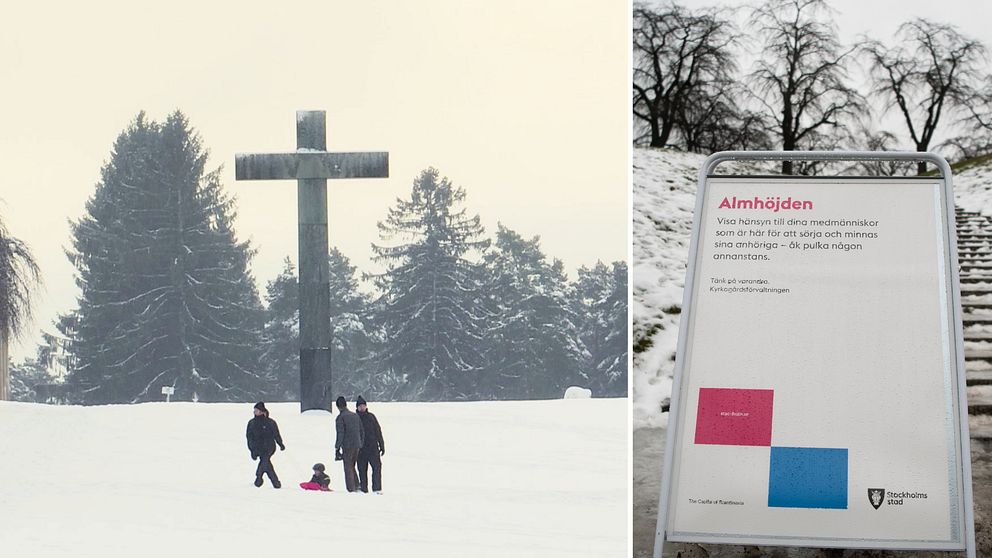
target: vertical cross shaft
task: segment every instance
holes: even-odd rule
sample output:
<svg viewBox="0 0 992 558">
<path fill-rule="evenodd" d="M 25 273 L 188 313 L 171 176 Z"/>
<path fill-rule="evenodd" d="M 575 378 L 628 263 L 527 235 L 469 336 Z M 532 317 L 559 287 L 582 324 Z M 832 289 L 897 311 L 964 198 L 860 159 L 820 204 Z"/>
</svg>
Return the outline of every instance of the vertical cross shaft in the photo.
<svg viewBox="0 0 992 558">
<path fill-rule="evenodd" d="M 317 409 L 330 410 L 331 390 L 331 344 L 328 253 L 327 178 L 302 178 L 298 180 L 299 272 L 300 368 L 300 386 L 301 410 Z M 297 116 L 297 150 L 326 151 L 326 124 L 324 111 L 298 111 Z"/>
<path fill-rule="evenodd" d="M 297 111 L 297 150 L 292 153 L 236 153 L 235 175 L 237 180 L 297 179 L 298 183 L 300 366 L 300 390 L 301 412 L 313 409 L 331 410 L 331 339 L 328 246 L 327 180 L 351 178 L 388 178 L 388 152 L 362 152 L 326 153 L 325 111 Z"/>
</svg>

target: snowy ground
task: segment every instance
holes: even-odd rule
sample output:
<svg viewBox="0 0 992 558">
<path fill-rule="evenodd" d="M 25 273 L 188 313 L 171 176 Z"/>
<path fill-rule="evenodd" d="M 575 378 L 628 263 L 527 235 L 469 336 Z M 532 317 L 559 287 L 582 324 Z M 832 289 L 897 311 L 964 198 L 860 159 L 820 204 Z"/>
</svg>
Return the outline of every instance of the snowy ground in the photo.
<svg viewBox="0 0 992 558">
<path fill-rule="evenodd" d="M 635 148 L 633 158 L 633 271 L 632 276 L 633 308 L 632 312 L 634 357 L 633 392 L 634 427 L 661 427 L 667 425 L 667 415 L 661 412 L 662 403 L 670 397 L 672 376 L 689 244 L 699 171 L 706 156 L 675 151 Z M 735 163 L 720 165 L 720 172 L 739 170 L 741 166 Z"/>
<path fill-rule="evenodd" d="M 278 422 L 288 449 L 272 458 L 284 486 L 281 490 L 252 487 L 255 466 L 246 449 L 244 429 L 251 416 L 251 404 L 160 403 L 125 406 L 79 407 L 0 402 L 0 536 L 4 556 L 58 557 L 177 556 L 216 557 L 245 556 L 421 556 L 608 557 L 628 555 L 628 417 L 626 399 L 576 399 L 559 401 L 452 403 L 371 403 L 383 427 L 386 446 L 383 468 L 383 496 L 345 493 L 340 465 L 333 461 L 333 418 L 326 413 L 300 415 L 298 403 L 268 404 L 272 417 Z M 324 462 L 332 479 L 333 493 L 305 492 L 297 484 L 309 480 L 313 462 Z"/>
</svg>

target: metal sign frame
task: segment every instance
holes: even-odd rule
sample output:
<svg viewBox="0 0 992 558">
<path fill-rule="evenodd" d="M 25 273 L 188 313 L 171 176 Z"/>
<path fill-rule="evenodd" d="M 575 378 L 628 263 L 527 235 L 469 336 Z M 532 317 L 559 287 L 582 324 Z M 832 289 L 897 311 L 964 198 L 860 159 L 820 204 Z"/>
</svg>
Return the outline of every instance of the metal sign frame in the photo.
<svg viewBox="0 0 992 558">
<path fill-rule="evenodd" d="M 967 558 L 976 558 L 969 427 L 964 360 L 962 316 L 956 236 L 956 222 L 951 169 L 945 159 L 933 153 L 921 152 L 804 151 L 800 152 L 755 151 L 730 151 L 714 153 L 707 158 L 700 171 L 690 244 L 672 388 L 658 517 L 654 553 L 654 558 L 661 558 L 666 538 L 675 450 L 678 438 L 680 402 L 690 321 L 693 315 L 692 301 L 696 285 L 696 265 L 700 249 L 700 229 L 708 178 L 727 176 L 713 174 L 719 164 L 731 161 L 883 161 L 931 163 L 937 168 L 944 183 L 943 193 L 944 217 L 943 237 L 948 261 L 946 284 L 951 291 L 947 319 L 952 323 L 946 325 L 953 339 L 951 364 L 957 372 L 956 399 L 960 455 L 957 473 L 961 475 L 961 498 L 964 508 L 963 540 Z M 855 178 L 847 176 L 826 177 L 777 176 L 774 179 L 787 178 L 801 180 L 805 178 Z M 734 178 L 767 178 L 759 175 L 734 176 Z"/>
</svg>

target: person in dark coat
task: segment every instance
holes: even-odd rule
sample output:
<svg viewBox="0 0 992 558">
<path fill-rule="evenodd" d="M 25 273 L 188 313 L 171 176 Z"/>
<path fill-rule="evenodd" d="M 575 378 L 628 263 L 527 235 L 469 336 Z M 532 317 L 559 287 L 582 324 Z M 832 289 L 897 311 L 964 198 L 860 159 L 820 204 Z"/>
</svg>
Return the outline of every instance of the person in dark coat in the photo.
<svg viewBox="0 0 992 558">
<path fill-rule="evenodd" d="M 360 490 L 368 494 L 368 469 L 371 464 L 372 471 L 372 492 L 381 493 L 381 458 L 384 454 L 384 443 L 380 425 L 375 415 L 368 411 L 367 403 L 361 395 L 356 400 L 356 410 L 362 424 L 363 434 L 363 445 L 359 453 L 357 462 Z"/>
<path fill-rule="evenodd" d="M 354 492 L 358 489 L 357 476 L 355 468 L 359 452 L 363 444 L 363 435 L 361 421 L 358 416 L 347 408 L 347 401 L 343 396 L 339 396 L 335 402 L 339 412 L 336 423 L 335 460 L 343 461 L 346 488 L 348 492 Z"/>
<path fill-rule="evenodd" d="M 263 402 L 257 402 L 254 407 L 254 418 L 248 422 L 246 434 L 248 447 L 251 454 L 252 460 L 259 460 L 254 483 L 255 487 L 261 487 L 263 483 L 263 474 L 268 475 L 273 488 L 281 488 L 281 484 L 271 462 L 271 457 L 275 452 L 276 444 L 284 451 L 285 447 L 276 422 L 270 418 Z"/>
</svg>

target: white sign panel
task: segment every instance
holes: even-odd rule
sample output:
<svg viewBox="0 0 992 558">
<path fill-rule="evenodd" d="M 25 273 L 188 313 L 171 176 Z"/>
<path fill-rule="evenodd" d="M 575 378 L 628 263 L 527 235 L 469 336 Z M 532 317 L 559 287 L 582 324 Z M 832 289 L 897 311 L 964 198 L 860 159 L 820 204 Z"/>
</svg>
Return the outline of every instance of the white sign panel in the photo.
<svg viewBox="0 0 992 558">
<path fill-rule="evenodd" d="M 965 538 L 958 399 L 958 370 L 943 178 L 863 179 L 709 178 L 698 224 L 689 304 L 684 315 L 678 408 L 665 530 L 669 541 L 828 547 L 964 550 Z"/>
</svg>

